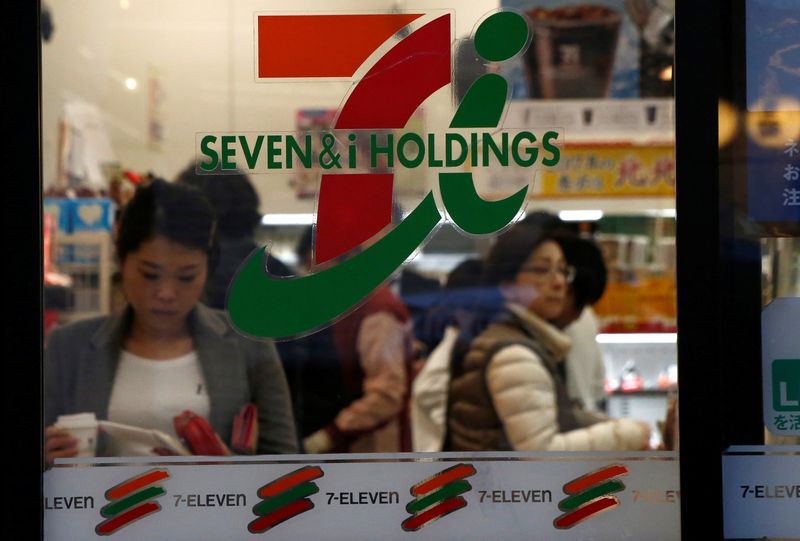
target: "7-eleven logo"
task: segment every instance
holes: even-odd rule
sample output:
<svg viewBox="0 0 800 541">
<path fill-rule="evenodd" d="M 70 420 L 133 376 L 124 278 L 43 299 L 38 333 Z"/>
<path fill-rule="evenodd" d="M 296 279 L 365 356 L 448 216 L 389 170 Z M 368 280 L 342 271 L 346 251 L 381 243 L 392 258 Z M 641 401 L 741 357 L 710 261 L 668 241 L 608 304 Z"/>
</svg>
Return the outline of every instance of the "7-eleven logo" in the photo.
<svg viewBox="0 0 800 541">
<path fill-rule="evenodd" d="M 314 504 L 309 497 L 320 491 L 314 480 L 323 477 L 324 473 L 319 466 L 306 466 L 283 476 L 261 487 L 258 491 L 258 495 L 262 500 L 253 507 L 253 513 L 259 517 L 248 524 L 248 532 L 253 533 L 263 533 L 277 525 L 314 508 Z"/>
<path fill-rule="evenodd" d="M 411 515 L 402 522 L 401 526 L 404 531 L 413 532 L 447 515 L 467 506 L 467 502 L 462 495 L 472 489 L 472 485 L 465 479 L 477 473 L 475 467 L 470 464 L 459 464 L 446 469 L 423 481 L 414 485 L 409 491 L 415 498 L 407 504 L 406 509 Z"/>
<path fill-rule="evenodd" d="M 286 279 L 270 275 L 265 266 L 265 247 L 251 254 L 239 270 L 228 291 L 227 308 L 234 326 L 244 335 L 281 339 L 309 334 L 350 311 L 393 274 L 426 241 L 445 218 L 466 234 L 484 236 L 503 230 L 519 215 L 527 196 L 529 184 L 501 200 L 486 200 L 478 192 L 471 172 L 461 168 L 462 162 L 437 159 L 439 192 L 444 209 L 439 209 L 432 189 L 404 219 L 380 236 L 391 225 L 394 173 L 374 168 L 344 172 L 333 167 L 341 157 L 330 150 L 333 136 L 328 133 L 318 160 L 323 169 L 318 196 L 314 249 L 315 269 L 310 274 Z M 333 121 L 332 129 L 343 132 L 401 130 L 426 99 L 452 82 L 453 20 L 450 12 L 432 13 L 352 14 L 256 14 L 256 79 L 262 81 L 316 81 L 330 79 L 353 81 Z M 506 80 L 497 73 L 485 73 L 471 84 L 450 121 L 444 141 L 463 141 L 460 159 L 488 160 L 493 146 L 504 168 L 511 162 L 520 167 L 555 166 L 560 158 L 556 130 L 537 135 L 526 131 L 501 138 L 500 149 L 490 138 L 501 125 L 510 91 Z M 529 25 L 521 13 L 500 10 L 482 19 L 474 34 L 475 51 L 487 62 L 503 62 L 521 53 L 530 41 Z M 419 157 L 427 144 L 427 159 L 433 163 L 435 134 L 415 139 Z M 263 138 L 240 147 L 249 161 L 265 142 Z M 402 161 L 402 135 L 397 142 L 398 160 Z M 377 155 L 376 144 L 370 135 L 371 157 Z M 207 164 L 216 162 L 217 155 L 209 150 Z M 210 134 L 202 139 L 211 144 L 217 139 Z"/>
<path fill-rule="evenodd" d="M 618 464 L 602 468 L 573 480 L 564 485 L 563 490 L 567 497 L 558 503 L 558 508 L 565 513 L 554 519 L 554 526 L 559 529 L 568 529 L 599 513 L 616 507 L 620 505 L 619 499 L 611 494 L 625 490 L 625 485 L 615 477 L 627 475 L 629 471 L 627 467 Z"/>
<path fill-rule="evenodd" d="M 169 472 L 164 469 L 153 469 L 141 475 L 128 479 L 106 491 L 104 496 L 109 503 L 102 507 L 100 513 L 106 520 L 98 524 L 95 529 L 98 535 L 110 535 L 128 525 L 160 510 L 161 506 L 154 500 L 166 494 L 165 489 L 159 485 L 160 482 L 169 478 Z"/>
</svg>

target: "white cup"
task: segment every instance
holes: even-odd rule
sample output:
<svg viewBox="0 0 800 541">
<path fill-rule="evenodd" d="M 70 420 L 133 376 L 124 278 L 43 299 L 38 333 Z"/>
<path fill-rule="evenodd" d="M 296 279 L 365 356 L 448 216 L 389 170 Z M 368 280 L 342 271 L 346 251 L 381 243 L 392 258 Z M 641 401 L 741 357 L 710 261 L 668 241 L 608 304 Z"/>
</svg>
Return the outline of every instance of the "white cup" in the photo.
<svg viewBox="0 0 800 541">
<path fill-rule="evenodd" d="M 95 456 L 98 431 L 98 423 L 94 413 L 82 413 L 70 415 L 60 415 L 54 425 L 68 431 L 69 435 L 79 440 L 78 447 L 78 457 Z"/>
</svg>

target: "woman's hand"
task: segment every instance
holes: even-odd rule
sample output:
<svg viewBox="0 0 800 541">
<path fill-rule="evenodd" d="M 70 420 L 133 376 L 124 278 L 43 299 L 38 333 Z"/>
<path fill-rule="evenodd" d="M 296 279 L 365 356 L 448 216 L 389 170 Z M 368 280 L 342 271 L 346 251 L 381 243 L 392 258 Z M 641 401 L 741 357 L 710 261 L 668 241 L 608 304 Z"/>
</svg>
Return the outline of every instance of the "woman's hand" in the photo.
<svg viewBox="0 0 800 541">
<path fill-rule="evenodd" d="M 44 447 L 47 466 L 51 465 L 56 458 L 70 458 L 78 455 L 78 448 L 79 440 L 71 436 L 67 430 L 52 425 L 45 428 L 45 443 Z"/>
<path fill-rule="evenodd" d="M 233 456 L 234 454 L 231 450 L 225 443 L 219 435 L 215 433 L 215 435 L 220 444 L 224 451 L 224 455 L 222 456 Z"/>
<path fill-rule="evenodd" d="M 639 449 L 644 451 L 651 450 L 650 442 L 651 432 L 651 427 L 649 423 L 645 421 L 639 420 L 634 420 L 640 428 L 643 434 L 643 440 L 642 447 Z"/>
</svg>

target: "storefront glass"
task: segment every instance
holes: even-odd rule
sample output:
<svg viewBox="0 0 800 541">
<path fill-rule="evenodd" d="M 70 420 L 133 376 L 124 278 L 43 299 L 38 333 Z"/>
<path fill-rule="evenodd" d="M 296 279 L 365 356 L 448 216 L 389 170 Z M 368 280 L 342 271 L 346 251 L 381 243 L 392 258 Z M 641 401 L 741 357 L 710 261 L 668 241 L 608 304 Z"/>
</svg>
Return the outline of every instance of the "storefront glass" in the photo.
<svg viewBox="0 0 800 541">
<path fill-rule="evenodd" d="M 737 30 L 726 45 L 732 74 L 720 93 L 720 189 L 723 241 L 736 265 L 735 275 L 726 281 L 722 291 L 737 293 L 727 304 L 738 315 L 730 324 L 747 330 L 744 336 L 722 350 L 737 350 L 742 356 L 732 368 L 742 367 L 750 383 L 735 384 L 724 394 L 745 396 L 749 411 L 740 429 L 728 423 L 723 430 L 723 440 L 727 445 L 723 458 L 724 516 L 725 538 L 797 538 L 800 534 L 794 514 L 798 458 L 800 454 L 800 378 L 800 339 L 794 330 L 800 309 L 800 218 L 798 144 L 800 137 L 800 45 L 796 3 L 776 0 L 748 0 L 734 5 L 732 25 Z M 790 481 L 792 494 L 783 496 L 783 481 Z"/>
<path fill-rule="evenodd" d="M 45 534 L 48 539 L 83 539 L 92 535 L 247 538 L 254 534 L 337 538 L 368 529 L 371 536 L 487 537 L 561 539 L 680 538 L 677 330 L 675 105 L 673 97 L 674 3 L 666 0 L 570 2 L 558 0 L 321 2 L 90 0 L 81 4 L 42 3 L 42 113 L 44 300 Z M 764 241 L 765 254 L 787 250 L 782 242 Z M 791 287 L 779 279 L 769 291 Z"/>
</svg>

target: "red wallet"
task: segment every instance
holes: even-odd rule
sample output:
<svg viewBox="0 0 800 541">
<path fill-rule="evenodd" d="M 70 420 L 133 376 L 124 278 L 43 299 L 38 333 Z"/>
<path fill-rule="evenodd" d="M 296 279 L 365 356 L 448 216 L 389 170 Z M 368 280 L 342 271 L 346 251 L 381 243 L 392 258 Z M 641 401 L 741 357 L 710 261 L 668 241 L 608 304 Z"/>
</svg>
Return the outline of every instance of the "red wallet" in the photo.
<svg viewBox="0 0 800 541">
<path fill-rule="evenodd" d="M 187 410 L 172 419 L 176 432 L 189 448 L 194 455 L 207 455 L 216 456 L 229 454 L 213 429 L 207 420 L 191 411 Z"/>
<path fill-rule="evenodd" d="M 234 419 L 232 430 L 231 443 L 231 447 L 235 452 L 243 454 L 253 454 L 256 452 L 258 436 L 258 415 L 256 406 L 252 402 L 244 405 Z"/>
</svg>

